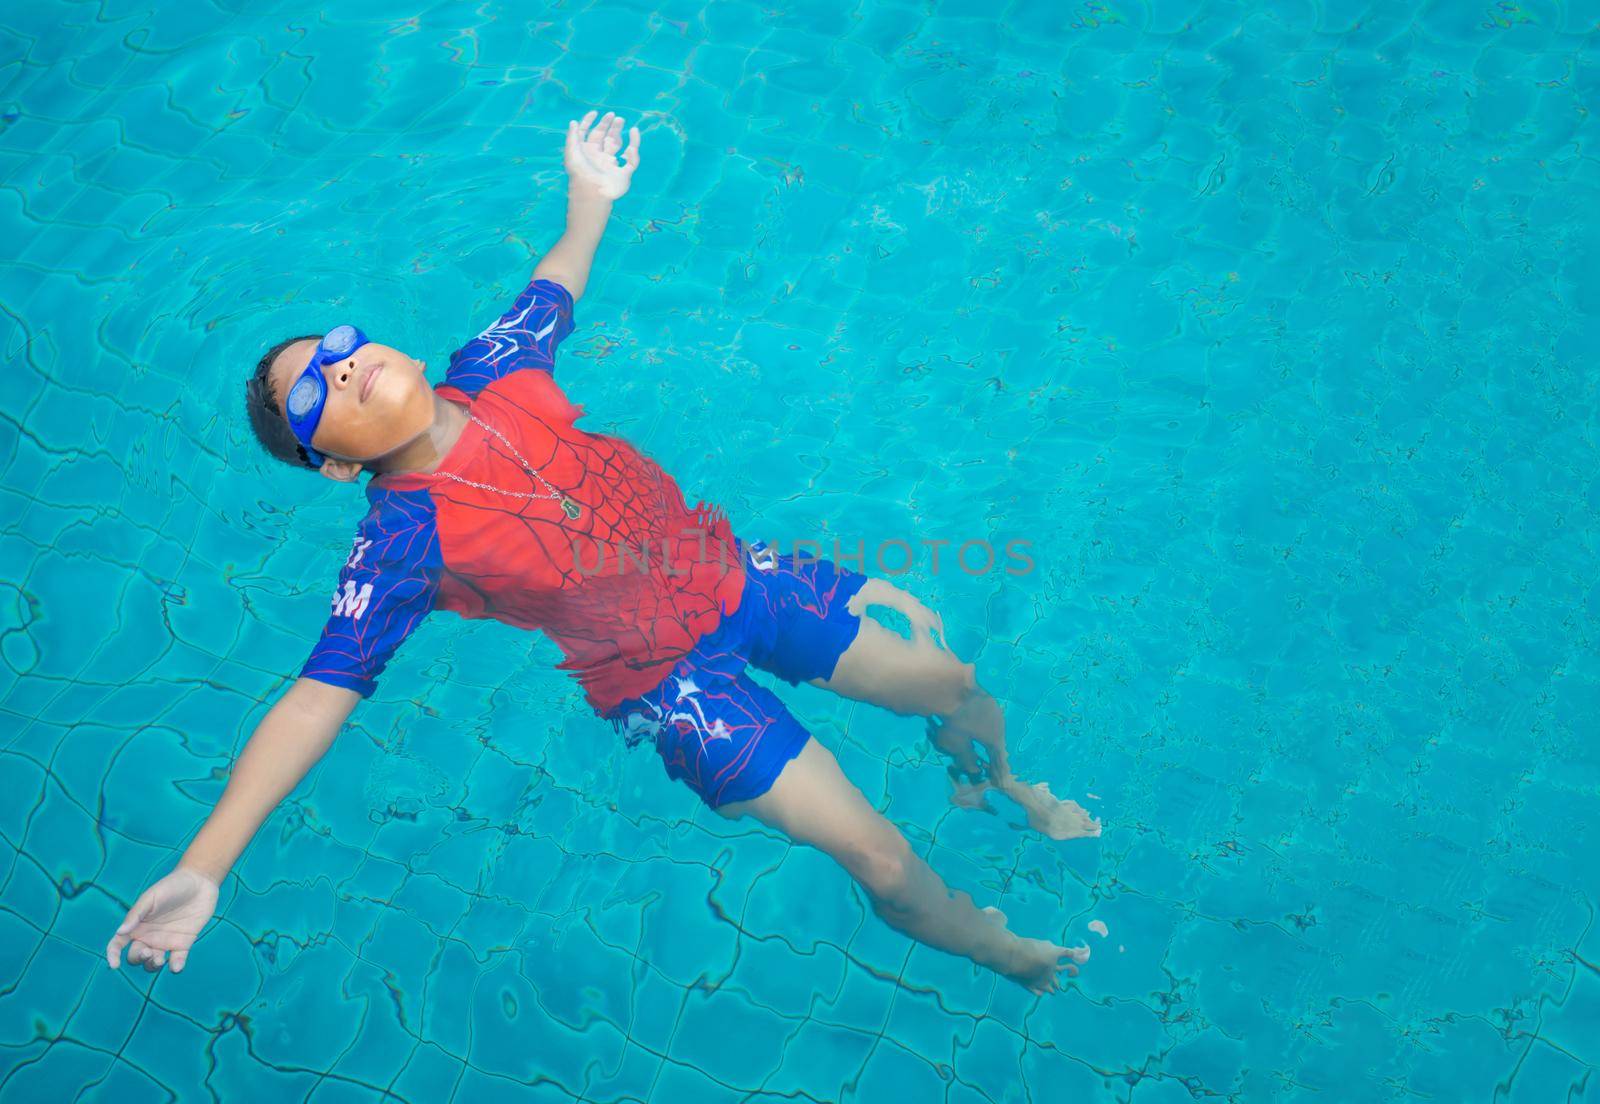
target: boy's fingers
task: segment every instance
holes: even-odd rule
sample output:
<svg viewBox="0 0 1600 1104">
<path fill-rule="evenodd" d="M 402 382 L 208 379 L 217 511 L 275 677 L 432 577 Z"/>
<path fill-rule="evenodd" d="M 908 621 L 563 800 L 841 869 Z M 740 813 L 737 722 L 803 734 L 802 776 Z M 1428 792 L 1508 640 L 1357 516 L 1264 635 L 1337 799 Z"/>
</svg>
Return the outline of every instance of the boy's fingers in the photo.
<svg viewBox="0 0 1600 1104">
<path fill-rule="evenodd" d="M 583 116 L 578 125 L 580 137 L 586 136 L 589 128 L 596 117 L 597 112 L 591 110 Z"/>
<path fill-rule="evenodd" d="M 636 125 L 630 129 L 630 142 L 623 155 L 626 166 L 631 170 L 639 164 L 640 131 Z"/>
<path fill-rule="evenodd" d="M 173 973 L 177 973 L 182 971 L 186 963 L 187 957 L 187 952 L 183 950 L 174 950 L 171 955 L 170 968 Z"/>
</svg>

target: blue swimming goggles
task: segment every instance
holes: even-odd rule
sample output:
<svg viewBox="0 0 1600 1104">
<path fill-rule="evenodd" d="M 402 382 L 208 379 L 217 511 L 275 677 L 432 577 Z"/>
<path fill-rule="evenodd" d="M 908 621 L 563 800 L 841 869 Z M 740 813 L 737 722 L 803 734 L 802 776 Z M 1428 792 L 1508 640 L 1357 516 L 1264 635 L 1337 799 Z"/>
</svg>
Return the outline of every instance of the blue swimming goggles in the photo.
<svg viewBox="0 0 1600 1104">
<path fill-rule="evenodd" d="M 348 357 L 369 341 L 359 329 L 349 324 L 338 326 L 328 332 L 318 344 L 305 368 L 289 391 L 285 406 L 289 425 L 313 464 L 320 468 L 325 458 L 312 447 L 311 441 L 324 409 L 329 388 L 323 370 L 326 365 Z"/>
</svg>

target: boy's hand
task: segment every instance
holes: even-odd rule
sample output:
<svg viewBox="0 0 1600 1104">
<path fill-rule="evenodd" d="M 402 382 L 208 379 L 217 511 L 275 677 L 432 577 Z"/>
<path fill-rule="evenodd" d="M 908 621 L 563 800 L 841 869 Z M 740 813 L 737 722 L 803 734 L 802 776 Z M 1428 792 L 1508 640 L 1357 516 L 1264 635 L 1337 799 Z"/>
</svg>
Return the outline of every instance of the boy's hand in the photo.
<svg viewBox="0 0 1600 1104">
<path fill-rule="evenodd" d="M 569 176 L 569 196 L 589 195 L 609 201 L 621 198 L 629 189 L 632 174 L 639 164 L 640 133 L 636 126 L 630 129 L 628 148 L 622 152 L 623 164 L 619 166 L 615 160 L 621 147 L 622 118 L 609 111 L 592 129 L 597 112 L 591 111 L 580 121 L 569 122 L 564 153 L 564 163 Z"/>
<path fill-rule="evenodd" d="M 172 973 L 182 972 L 190 949 L 201 930 L 214 913 L 219 895 L 219 886 L 207 876 L 187 867 L 180 866 L 146 890 L 134 904 L 106 948 L 107 963 L 113 970 L 120 966 L 122 947 L 130 943 L 128 963 L 141 963 L 150 974 L 158 971 L 170 951 Z"/>
</svg>

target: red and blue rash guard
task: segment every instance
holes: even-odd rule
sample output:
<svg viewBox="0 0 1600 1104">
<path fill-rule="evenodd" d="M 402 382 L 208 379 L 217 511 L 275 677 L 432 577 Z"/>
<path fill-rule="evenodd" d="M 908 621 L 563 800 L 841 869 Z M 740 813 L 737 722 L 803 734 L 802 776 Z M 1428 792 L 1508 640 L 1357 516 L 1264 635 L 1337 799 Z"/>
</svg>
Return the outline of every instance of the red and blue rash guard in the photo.
<svg viewBox="0 0 1600 1104">
<path fill-rule="evenodd" d="M 427 613 L 438 608 L 542 631 L 555 642 L 595 710 L 604 715 L 620 703 L 654 688 L 697 641 L 737 608 L 745 577 L 727 520 L 712 506 L 689 508 L 673 479 L 629 442 L 575 426 L 583 411 L 570 403 L 553 379 L 554 349 L 572 329 L 572 297 L 559 283 L 535 279 L 499 320 L 452 354 L 445 381 L 435 391 L 500 432 L 547 481 L 582 506 L 579 518 L 570 520 L 554 498 L 514 498 L 501 491 L 549 493 L 498 439 L 471 421 L 435 472 L 372 477 L 366 488 L 370 504 L 338 581 L 330 618 L 300 674 L 369 695 L 390 656 Z M 497 489 L 481 489 L 450 480 L 444 472 Z"/>
</svg>

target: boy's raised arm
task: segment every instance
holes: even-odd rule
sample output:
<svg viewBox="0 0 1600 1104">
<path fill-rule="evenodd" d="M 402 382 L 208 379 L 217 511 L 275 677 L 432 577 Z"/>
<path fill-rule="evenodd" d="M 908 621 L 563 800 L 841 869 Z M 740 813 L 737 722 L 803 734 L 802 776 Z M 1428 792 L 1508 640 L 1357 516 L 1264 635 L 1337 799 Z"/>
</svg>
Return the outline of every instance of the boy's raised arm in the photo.
<svg viewBox="0 0 1600 1104">
<path fill-rule="evenodd" d="M 613 202 L 626 194 L 639 161 L 640 134 L 637 127 L 630 128 L 628 149 L 622 150 L 621 135 L 624 119 L 609 112 L 591 128 L 597 112 L 590 111 L 581 121 L 569 122 L 563 158 L 568 175 L 568 206 L 566 232 L 535 266 L 534 279 L 550 279 L 564 286 L 575 302 L 584 293 L 595 253 L 611 212 Z M 619 166 L 616 159 L 620 150 L 624 162 Z"/>
<path fill-rule="evenodd" d="M 236 761 L 223 795 L 178 864 L 189 868 L 220 884 L 268 814 L 293 790 L 327 750 L 362 697 L 358 692 L 303 676 L 290 686 L 259 724 Z"/>
<path fill-rule="evenodd" d="M 131 943 L 128 960 L 154 972 L 170 952 L 173 973 L 182 970 L 194 940 L 215 911 L 220 884 L 269 814 L 299 783 L 326 751 L 361 698 L 358 692 L 304 677 L 297 679 L 260 722 L 235 763 L 223 795 L 173 871 L 155 883 L 138 898 L 106 947 L 107 962 L 113 969 L 120 965 L 122 947 Z"/>
</svg>

